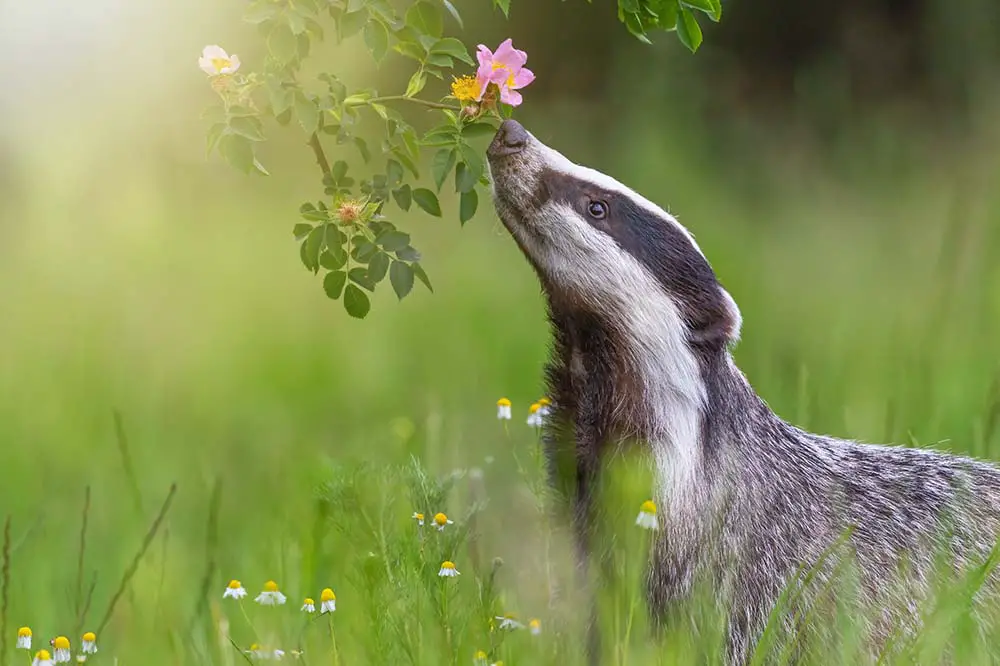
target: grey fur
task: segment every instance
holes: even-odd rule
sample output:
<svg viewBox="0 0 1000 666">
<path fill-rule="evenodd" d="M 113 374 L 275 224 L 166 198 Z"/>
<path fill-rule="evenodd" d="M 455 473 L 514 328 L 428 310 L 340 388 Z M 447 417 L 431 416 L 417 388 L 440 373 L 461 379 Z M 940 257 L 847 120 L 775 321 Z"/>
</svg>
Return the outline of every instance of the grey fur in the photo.
<svg viewBox="0 0 1000 666">
<path fill-rule="evenodd" d="M 740 315 L 691 236 L 671 216 L 610 178 L 567 161 L 512 121 L 505 121 L 488 152 L 497 212 L 537 272 L 548 301 L 555 343 L 547 377 L 555 408 L 547 435 L 552 483 L 560 483 L 560 462 L 570 461 L 574 524 L 580 568 L 584 570 L 591 554 L 592 496 L 603 456 L 623 437 L 636 437 L 648 443 L 662 481 L 661 528 L 654 549 L 647 594 L 658 617 L 690 598 L 696 581 L 706 579 L 728 612 L 729 659 L 741 663 L 751 653 L 781 592 L 802 568 L 822 564 L 816 580 L 830 582 L 835 566 L 822 558 L 838 542 L 851 554 L 859 582 L 859 605 L 879 611 L 868 626 L 873 652 L 895 631 L 912 632 L 919 626 L 917 606 L 929 595 L 936 554 L 941 548 L 956 570 L 984 562 L 1000 533 L 1000 470 L 987 463 L 927 450 L 868 445 L 807 433 L 783 421 L 760 399 L 731 359 L 730 349 L 739 335 Z M 591 656 L 597 658 L 597 626 L 591 626 Z M 604 203 L 607 215 L 589 207 L 595 200 Z"/>
</svg>

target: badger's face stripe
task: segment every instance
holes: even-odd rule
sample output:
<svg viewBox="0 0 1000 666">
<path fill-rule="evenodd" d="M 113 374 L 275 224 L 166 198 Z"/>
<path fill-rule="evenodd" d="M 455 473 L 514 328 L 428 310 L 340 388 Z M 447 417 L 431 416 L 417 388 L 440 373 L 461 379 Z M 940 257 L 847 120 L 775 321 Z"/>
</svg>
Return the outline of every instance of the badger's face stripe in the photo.
<svg viewBox="0 0 1000 666">
<path fill-rule="evenodd" d="M 609 176 L 574 163 L 525 132 L 522 147 L 489 154 L 495 201 L 499 215 L 540 275 L 547 290 L 599 298 L 602 288 L 608 296 L 652 299 L 656 291 L 667 297 L 683 322 L 686 336 L 693 341 L 729 342 L 738 336 L 739 315 L 729 295 L 720 287 L 711 268 L 691 234 L 668 213 Z M 644 293 L 626 292 L 638 288 L 638 282 L 649 284 Z"/>
</svg>

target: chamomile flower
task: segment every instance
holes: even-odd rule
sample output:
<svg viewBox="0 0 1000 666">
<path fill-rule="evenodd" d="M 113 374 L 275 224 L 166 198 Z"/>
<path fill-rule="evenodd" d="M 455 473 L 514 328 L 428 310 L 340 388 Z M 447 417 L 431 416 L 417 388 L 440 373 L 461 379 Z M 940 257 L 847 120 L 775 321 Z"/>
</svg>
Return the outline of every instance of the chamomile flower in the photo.
<svg viewBox="0 0 1000 666">
<path fill-rule="evenodd" d="M 487 652 L 480 650 L 475 653 L 473 661 L 473 666 L 487 666 L 489 665 Z"/>
<path fill-rule="evenodd" d="M 227 598 L 241 599 L 247 596 L 247 592 L 239 580 L 233 579 L 228 584 L 223 596 L 224 599 Z"/>
<path fill-rule="evenodd" d="M 500 420 L 511 420 L 512 416 L 511 405 L 511 401 L 505 397 L 503 397 L 497 401 L 497 418 Z"/>
<path fill-rule="evenodd" d="M 434 515 L 433 521 L 438 531 L 443 531 L 447 525 L 453 524 L 452 520 L 448 519 L 447 515 L 440 512 Z"/>
<path fill-rule="evenodd" d="M 77 655 L 76 659 L 77 663 L 85 663 L 87 660 L 87 655 L 81 653 Z"/>
<path fill-rule="evenodd" d="M 255 599 L 256 602 L 262 605 L 268 606 L 283 605 L 287 599 L 285 595 L 279 591 L 277 583 L 273 581 L 266 581 L 264 589 Z"/>
<path fill-rule="evenodd" d="M 418 526 L 422 527 L 424 526 L 425 518 L 424 514 L 419 512 L 413 512 L 412 518 L 417 521 Z"/>
<path fill-rule="evenodd" d="M 308 597 L 304 599 L 303 607 L 302 605 L 301 610 L 307 613 L 314 613 L 316 609 L 314 600 Z"/>
<path fill-rule="evenodd" d="M 25 626 L 18 629 L 17 635 L 16 648 L 21 649 L 30 650 L 32 641 L 32 632 L 30 628 Z"/>
<path fill-rule="evenodd" d="M 534 427 L 541 427 L 543 424 L 543 420 L 544 416 L 541 412 L 542 408 L 542 404 L 535 402 L 529 408 L 529 414 L 527 420 L 527 425 Z"/>
<path fill-rule="evenodd" d="M 551 402 L 547 397 L 543 397 L 538 400 L 539 409 L 538 412 L 543 418 L 547 416 L 551 413 Z"/>
<path fill-rule="evenodd" d="M 253 643 L 255 644 L 251 644 L 250 649 L 246 651 L 246 654 L 261 660 L 280 660 L 285 654 L 283 650 L 277 649 L 272 649 Z"/>
<path fill-rule="evenodd" d="M 658 529 L 658 524 L 656 512 L 657 511 L 655 503 L 648 499 L 641 505 L 639 514 L 636 519 L 636 525 L 646 529 L 654 530 Z"/>
<path fill-rule="evenodd" d="M 84 654 L 93 654 L 97 653 L 96 636 L 94 632 L 87 632 L 82 635 L 81 649 Z"/>
<path fill-rule="evenodd" d="M 32 662 L 32 666 L 52 666 L 54 662 L 48 650 L 42 649 L 37 652 Z"/>
<path fill-rule="evenodd" d="M 321 593 L 321 613 L 328 613 L 336 611 L 336 596 L 331 588 L 325 588 Z"/>
<path fill-rule="evenodd" d="M 450 561 L 444 561 L 441 565 L 438 575 L 441 577 L 456 577 L 460 575 L 460 573 L 456 568 L 455 564 Z"/>
<path fill-rule="evenodd" d="M 499 628 L 513 630 L 522 629 L 526 626 L 517 620 L 514 614 L 509 613 L 502 616 L 496 616 L 495 618 L 499 623 Z"/>
<path fill-rule="evenodd" d="M 529 621 L 528 627 L 531 634 L 536 636 L 541 634 L 542 630 L 541 627 L 541 623 L 539 619 L 535 618 Z"/>
<path fill-rule="evenodd" d="M 64 636 L 58 636 L 52 641 L 53 653 L 53 659 L 55 663 L 71 662 L 71 647 L 69 639 Z"/>
</svg>

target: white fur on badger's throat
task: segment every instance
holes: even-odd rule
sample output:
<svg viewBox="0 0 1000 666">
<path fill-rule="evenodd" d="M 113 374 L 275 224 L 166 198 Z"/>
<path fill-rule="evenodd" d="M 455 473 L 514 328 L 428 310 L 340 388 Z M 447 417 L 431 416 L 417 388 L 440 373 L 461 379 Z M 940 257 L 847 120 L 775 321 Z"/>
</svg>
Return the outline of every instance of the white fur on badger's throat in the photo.
<svg viewBox="0 0 1000 666">
<path fill-rule="evenodd" d="M 655 458 L 660 503 L 670 505 L 688 493 L 697 474 L 699 441 L 706 391 L 698 363 L 688 344 L 686 327 L 676 304 L 651 272 L 610 237 L 594 228 L 568 205 L 550 201 L 541 206 L 528 223 L 508 225 L 510 231 L 555 284 L 571 285 L 574 293 L 594 304 L 597 312 L 615 318 L 629 354 L 628 364 L 637 372 L 641 384 L 644 422 L 638 434 L 649 442 Z M 665 211 L 616 180 L 597 171 L 576 164 L 532 137 L 517 158 L 517 190 L 527 197 L 542 170 L 554 171 L 623 195 L 648 212 L 681 231 L 697 252 L 702 253 L 690 232 Z M 720 288 L 736 323 L 733 339 L 738 335 L 739 314 L 734 301 Z"/>
</svg>

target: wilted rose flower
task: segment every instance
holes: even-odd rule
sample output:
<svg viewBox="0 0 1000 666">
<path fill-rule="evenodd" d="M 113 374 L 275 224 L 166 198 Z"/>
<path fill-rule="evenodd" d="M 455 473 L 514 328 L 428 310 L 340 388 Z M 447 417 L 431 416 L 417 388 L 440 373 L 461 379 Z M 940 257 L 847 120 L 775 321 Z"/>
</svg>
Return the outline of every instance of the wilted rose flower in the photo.
<svg viewBox="0 0 1000 666">
<path fill-rule="evenodd" d="M 511 39 L 507 39 L 499 45 L 495 53 L 481 43 L 478 47 L 477 56 L 479 63 L 476 79 L 480 86 L 477 100 L 482 100 L 490 84 L 494 84 L 499 88 L 501 102 L 515 106 L 521 105 L 522 95 L 516 91 L 527 86 L 535 79 L 535 75 L 524 66 L 527 60 L 527 54 L 523 51 L 513 48 Z"/>
</svg>

